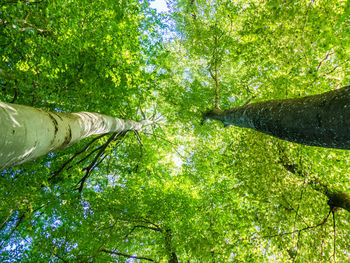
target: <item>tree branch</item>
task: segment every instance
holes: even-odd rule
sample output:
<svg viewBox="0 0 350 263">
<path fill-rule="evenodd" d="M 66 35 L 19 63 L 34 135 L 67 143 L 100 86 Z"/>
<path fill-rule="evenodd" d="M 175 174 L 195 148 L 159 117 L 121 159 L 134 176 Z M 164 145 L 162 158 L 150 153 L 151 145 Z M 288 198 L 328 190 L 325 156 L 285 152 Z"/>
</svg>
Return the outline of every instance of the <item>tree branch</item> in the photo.
<svg viewBox="0 0 350 263">
<path fill-rule="evenodd" d="M 85 175 L 80 180 L 77 184 L 80 184 L 79 188 L 78 186 L 78 191 L 81 193 L 85 182 L 88 177 L 89 177 L 92 170 L 98 166 L 101 162 L 98 162 L 98 160 L 103 154 L 106 149 L 111 142 L 118 138 L 122 138 L 126 135 L 128 131 L 124 132 L 118 133 L 113 133 L 107 141 L 100 149 L 93 160 L 90 164 L 90 165 L 83 169 L 84 170 L 86 171 Z M 104 159 L 103 157 L 102 160 Z"/>
<path fill-rule="evenodd" d="M 99 251 L 101 252 L 108 253 L 108 254 L 121 256 L 129 258 L 144 260 L 153 262 L 156 261 L 150 258 L 137 256 L 135 256 L 123 253 L 117 252 L 113 250 L 112 251 L 104 249 L 100 249 Z"/>
<path fill-rule="evenodd" d="M 287 235 L 289 235 L 312 229 L 319 227 L 325 224 L 327 221 L 332 211 L 332 209 L 325 218 L 321 222 L 317 224 L 312 226 L 308 226 L 304 228 L 295 230 L 293 231 L 287 232 L 271 235 L 266 235 L 266 236 L 250 238 L 249 240 L 254 240 L 260 238 L 270 238 L 281 237 Z"/>
<path fill-rule="evenodd" d="M 172 145 L 173 147 L 172 147 L 181 158 L 185 158 L 174 146 L 178 146 L 178 145 L 168 140 L 163 137 L 156 135 L 153 133 L 149 133 L 145 132 L 145 134 L 147 134 L 159 139 L 163 140 L 168 143 Z M 189 152 L 185 150 L 184 150 L 187 154 Z"/>
<path fill-rule="evenodd" d="M 335 210 L 337 209 L 332 209 L 333 221 L 333 239 L 334 237 L 333 244 L 333 259 L 335 263 L 336 261 L 336 232 L 335 217 Z"/>
<path fill-rule="evenodd" d="M 172 233 L 171 229 L 166 229 L 165 232 L 165 246 L 167 251 L 168 257 L 168 263 L 178 263 L 178 259 L 175 250 L 173 249 L 172 240 Z"/>
<path fill-rule="evenodd" d="M 106 134 L 102 134 L 93 139 L 81 150 L 77 152 L 68 160 L 56 171 L 55 171 L 49 179 L 49 181 L 51 181 L 63 171 L 66 166 L 81 154 L 87 151 L 94 142 L 99 139 L 105 136 L 106 136 Z"/>
<path fill-rule="evenodd" d="M 133 226 L 133 227 L 129 233 L 127 234 L 126 234 L 125 238 L 129 237 L 133 232 L 136 228 L 142 228 L 152 230 L 157 232 L 161 232 L 161 233 L 163 232 L 162 229 L 161 229 L 157 227 L 152 227 L 140 225 L 135 225 L 137 226 Z"/>
<path fill-rule="evenodd" d="M 9 239 L 18 227 L 25 217 L 25 213 L 23 213 L 18 219 L 17 223 L 16 224 L 11 231 L 7 236 L 7 237 L 3 239 L 0 245 L 0 250 Z"/>
<path fill-rule="evenodd" d="M 330 206 L 331 210 L 335 207 L 339 207 L 350 212 L 350 195 L 346 192 L 331 188 L 331 187 L 326 184 L 322 183 L 318 178 L 314 176 L 312 177 L 304 170 L 301 164 L 291 162 L 289 158 L 278 143 L 277 146 L 279 153 L 279 162 L 286 170 L 295 175 L 308 180 L 308 184 L 315 190 L 325 195 L 328 199 L 328 205 Z"/>
<path fill-rule="evenodd" d="M 196 14 L 193 10 L 194 8 L 195 0 L 191 0 L 190 7 L 192 10 L 191 16 L 192 16 L 195 21 L 197 19 L 197 15 Z"/>
<path fill-rule="evenodd" d="M 316 68 L 316 71 L 318 71 L 323 63 L 324 62 L 327 60 L 330 55 L 334 54 L 334 52 L 330 53 L 332 52 L 328 51 L 325 57 L 321 60 Z"/>
<path fill-rule="evenodd" d="M 218 36 L 216 35 L 214 35 L 214 48 L 213 59 L 212 57 L 214 64 L 214 73 L 215 71 L 214 75 L 209 67 L 210 76 L 214 79 L 215 85 L 215 103 L 214 107 L 215 109 L 219 109 L 219 92 L 218 73 L 218 56 L 217 52 L 218 40 Z"/>
<path fill-rule="evenodd" d="M 63 258 L 60 256 L 56 254 L 52 254 L 63 262 L 66 263 L 68 263 L 68 261 L 67 261 Z"/>
<path fill-rule="evenodd" d="M 9 214 L 5 220 L 1 223 L 0 228 L 0 232 L 2 229 L 7 223 L 11 217 L 13 215 L 14 211 L 15 210 L 11 209 Z"/>
</svg>

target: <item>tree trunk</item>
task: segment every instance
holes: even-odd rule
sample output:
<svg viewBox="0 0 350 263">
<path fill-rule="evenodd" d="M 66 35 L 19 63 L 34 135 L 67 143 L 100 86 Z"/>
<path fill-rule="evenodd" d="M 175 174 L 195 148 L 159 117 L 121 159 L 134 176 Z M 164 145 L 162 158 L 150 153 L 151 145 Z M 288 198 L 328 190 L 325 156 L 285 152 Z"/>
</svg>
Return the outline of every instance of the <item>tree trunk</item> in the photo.
<svg viewBox="0 0 350 263">
<path fill-rule="evenodd" d="M 150 121 L 145 121 L 137 122 L 130 120 L 124 120 L 100 114 L 87 112 L 69 113 L 48 112 L 43 110 L 31 107 L 0 102 L 0 170 L 35 159 L 55 150 L 65 148 L 91 135 L 120 132 L 131 130 L 140 130 L 142 127 L 151 123 Z"/>
<path fill-rule="evenodd" d="M 329 148 L 350 149 L 350 86 L 317 95 L 283 100 L 273 100 L 250 104 L 224 111 L 216 109 L 212 111 L 205 113 L 204 117 L 218 120 L 227 125 L 232 125 L 242 127 L 250 128 L 281 139 L 306 145 L 316 146 Z"/>
</svg>

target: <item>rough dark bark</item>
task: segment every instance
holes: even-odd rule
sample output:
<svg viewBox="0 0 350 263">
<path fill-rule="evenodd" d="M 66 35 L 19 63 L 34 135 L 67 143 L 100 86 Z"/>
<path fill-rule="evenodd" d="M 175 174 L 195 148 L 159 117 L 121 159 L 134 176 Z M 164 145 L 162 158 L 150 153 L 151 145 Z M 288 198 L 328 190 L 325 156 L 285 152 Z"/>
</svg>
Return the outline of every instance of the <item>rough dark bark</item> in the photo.
<svg viewBox="0 0 350 263">
<path fill-rule="evenodd" d="M 290 99 L 265 101 L 246 105 L 232 109 L 222 111 L 218 109 L 213 110 L 204 114 L 204 118 L 209 118 L 218 120 L 227 125 L 250 128 L 281 139 L 305 145 L 315 146 L 329 148 L 350 149 L 350 85 L 342 88 L 317 95 Z"/>
</svg>

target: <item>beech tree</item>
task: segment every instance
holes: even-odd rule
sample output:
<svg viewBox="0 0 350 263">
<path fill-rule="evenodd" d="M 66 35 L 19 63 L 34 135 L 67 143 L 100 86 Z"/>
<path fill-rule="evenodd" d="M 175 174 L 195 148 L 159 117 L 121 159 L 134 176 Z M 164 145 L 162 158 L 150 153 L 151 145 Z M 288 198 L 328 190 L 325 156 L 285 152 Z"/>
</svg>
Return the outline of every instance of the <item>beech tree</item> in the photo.
<svg viewBox="0 0 350 263">
<path fill-rule="evenodd" d="M 216 1 L 167 1 L 169 12 L 157 14 L 148 1 L 129 0 L 79 1 L 8 1 L 0 6 L 0 77 L 1 125 L 5 117 L 7 126 L 0 126 L 0 152 L 5 154 L 12 150 L 2 146 L 11 138 L 13 125 L 21 132 L 16 122 L 28 123 L 38 113 L 37 121 L 48 130 L 33 128 L 40 139 L 55 135 L 55 123 L 66 125 L 60 118 L 82 116 L 115 116 L 122 120 L 157 120 L 140 132 L 132 127 L 118 133 L 99 130 L 101 122 L 93 122 L 99 133 L 84 139 L 68 142 L 69 128 L 62 128 L 63 133 L 56 145 L 59 150 L 49 145 L 34 160 L 2 169 L 0 173 L 0 262 L 219 262 L 348 262 L 350 246 L 349 227 L 350 214 L 349 153 L 346 145 L 348 126 L 346 107 L 349 88 L 349 5 L 342 0 L 294 1 Z M 242 116 L 262 132 L 235 126 Z M 203 119 L 204 113 L 229 125 L 225 127 L 217 121 Z M 28 110 L 34 113 L 25 118 L 13 114 Z M 302 113 L 288 111 L 284 105 L 301 109 Z M 10 145 L 20 145 L 22 136 Z"/>
<path fill-rule="evenodd" d="M 8 104 L 0 102 L 1 113 L 0 114 L 1 125 L 0 134 L 0 169 L 4 169 L 11 166 L 35 159 L 58 149 L 67 147 L 89 136 L 111 133 L 121 134 L 130 131 L 140 131 L 145 125 L 149 125 L 152 121 L 143 121 L 137 122 L 130 120 L 124 120 L 96 113 L 83 112 L 66 114 L 62 113 L 46 112 L 40 109 L 20 105 Z"/>
</svg>

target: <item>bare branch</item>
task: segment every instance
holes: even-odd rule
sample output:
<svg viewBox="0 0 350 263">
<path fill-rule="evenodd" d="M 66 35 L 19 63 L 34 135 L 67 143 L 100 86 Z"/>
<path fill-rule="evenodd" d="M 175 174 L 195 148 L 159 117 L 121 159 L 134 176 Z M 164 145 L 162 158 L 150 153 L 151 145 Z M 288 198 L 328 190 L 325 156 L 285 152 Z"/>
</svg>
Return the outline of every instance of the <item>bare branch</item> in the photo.
<svg viewBox="0 0 350 263">
<path fill-rule="evenodd" d="M 326 61 L 330 55 L 334 54 L 334 52 L 330 53 L 332 52 L 328 51 L 325 57 L 321 60 L 316 69 L 316 71 L 318 71 L 322 64 L 322 63 Z"/>
<path fill-rule="evenodd" d="M 138 131 L 134 130 L 134 133 L 136 138 L 140 144 L 142 147 L 143 145 L 143 143 L 142 142 Z"/>
<path fill-rule="evenodd" d="M 71 169 L 72 167 L 79 164 L 83 162 L 93 155 L 93 154 L 101 149 L 104 145 L 104 144 L 96 148 L 91 151 L 84 157 L 77 162 L 75 164 L 68 167 L 67 170 Z"/>
<path fill-rule="evenodd" d="M 293 207 L 285 197 L 282 193 L 282 197 L 287 204 L 288 204 L 289 208 L 293 210 L 295 213 L 295 220 L 293 228 L 295 228 L 295 223 L 297 218 L 299 217 L 303 222 L 306 226 L 310 226 L 309 225 L 304 218 L 300 215 L 299 214 L 298 209 L 299 211 L 299 204 L 297 209 L 296 209 Z"/>
<path fill-rule="evenodd" d="M 124 137 L 128 132 L 129 131 L 126 131 L 118 133 L 113 133 L 107 141 L 107 142 L 100 147 L 98 148 L 100 149 L 93 160 L 90 164 L 90 165 L 82 169 L 86 171 L 85 175 L 81 178 L 77 184 L 80 184 L 79 188 L 78 186 L 78 191 L 81 193 L 85 182 L 90 175 L 91 172 L 104 160 L 105 156 L 103 156 L 104 153 L 106 149 L 110 144 L 112 142 L 116 139 L 118 138 L 120 139 Z M 99 158 L 101 158 L 100 162 L 99 159 Z"/>
<path fill-rule="evenodd" d="M 143 119 L 146 120 L 146 116 L 144 112 L 140 106 L 139 105 L 139 109 L 141 113 Z"/>
<path fill-rule="evenodd" d="M 140 162 L 142 158 L 143 154 L 143 145 L 139 134 L 138 131 L 134 131 L 136 137 L 139 143 L 140 147 L 139 146 L 140 150 L 140 153 L 137 165 L 136 166 L 135 171 L 138 171 Z"/>
<path fill-rule="evenodd" d="M 65 167 L 77 157 L 81 154 L 85 152 L 89 149 L 92 144 L 93 143 L 97 140 L 105 136 L 106 136 L 106 134 L 102 134 L 93 139 L 81 150 L 77 152 L 68 160 L 56 171 L 53 174 L 49 179 L 49 181 L 51 181 L 64 170 Z"/>
</svg>

